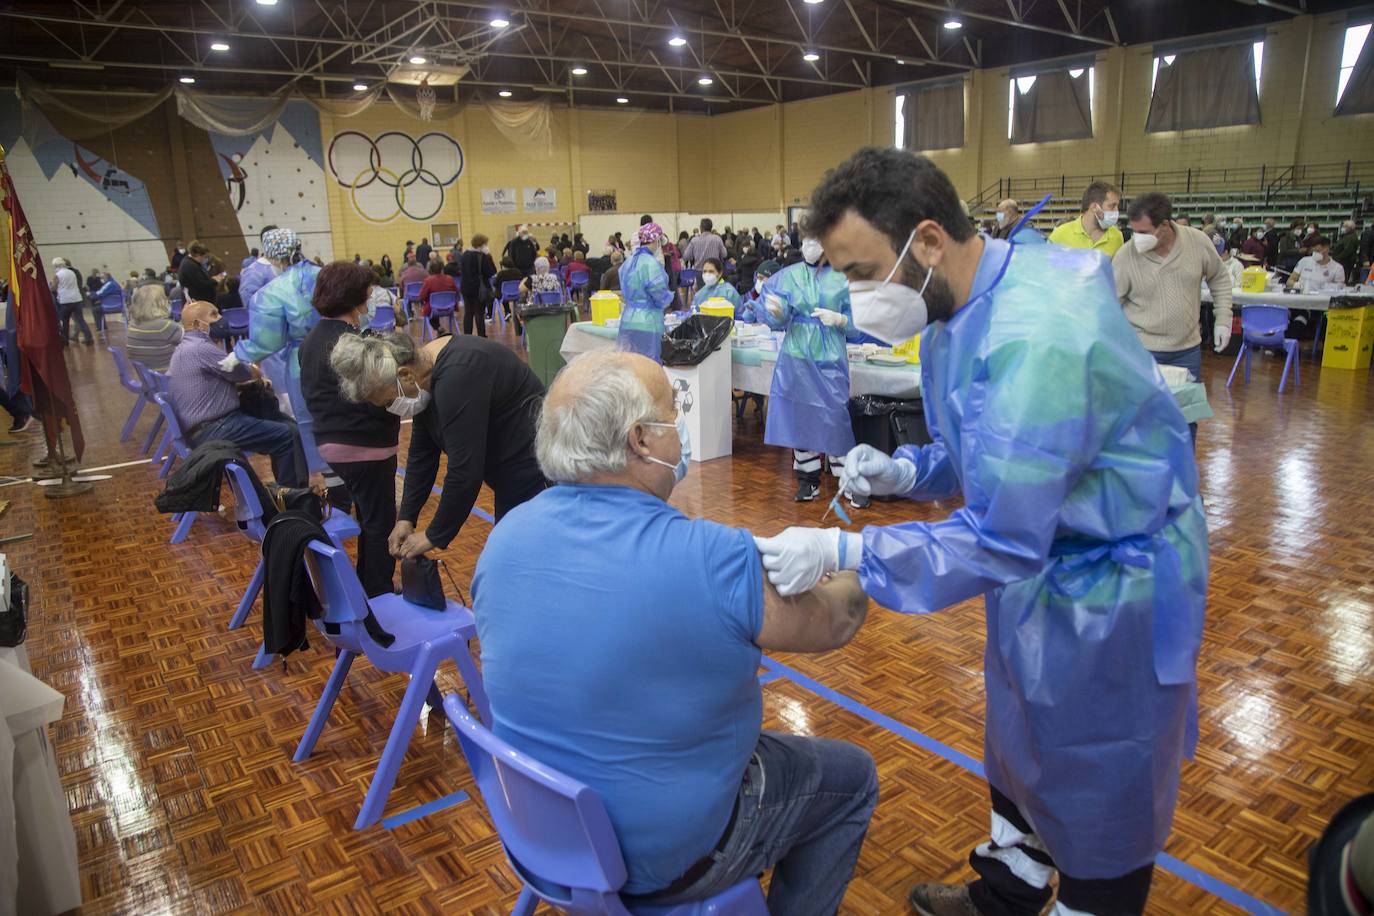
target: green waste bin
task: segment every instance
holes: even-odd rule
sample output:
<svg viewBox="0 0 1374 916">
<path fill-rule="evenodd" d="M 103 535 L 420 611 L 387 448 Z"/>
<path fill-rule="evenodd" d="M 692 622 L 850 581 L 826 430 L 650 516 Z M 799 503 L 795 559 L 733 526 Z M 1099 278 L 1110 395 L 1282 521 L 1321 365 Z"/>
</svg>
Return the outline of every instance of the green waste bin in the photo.
<svg viewBox="0 0 1374 916">
<path fill-rule="evenodd" d="M 566 363 L 559 352 L 573 313 L 570 308 L 562 308 L 551 314 L 532 314 L 545 309 L 536 308 L 530 310 L 531 314 L 520 316 L 523 323 L 530 368 L 547 390 L 558 372 Z"/>
</svg>

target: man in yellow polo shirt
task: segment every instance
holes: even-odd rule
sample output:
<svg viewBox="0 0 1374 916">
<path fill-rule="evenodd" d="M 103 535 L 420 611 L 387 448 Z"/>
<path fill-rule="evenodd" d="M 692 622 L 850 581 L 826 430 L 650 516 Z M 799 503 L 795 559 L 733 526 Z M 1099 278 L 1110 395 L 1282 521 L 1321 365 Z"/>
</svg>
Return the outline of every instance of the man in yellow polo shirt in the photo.
<svg viewBox="0 0 1374 916">
<path fill-rule="evenodd" d="M 1117 227 L 1121 197 L 1120 191 L 1110 183 L 1098 180 L 1089 184 L 1083 194 L 1081 216 L 1061 224 L 1052 231 L 1049 237 L 1050 242 L 1073 248 L 1091 248 L 1100 250 L 1109 260 L 1123 244 L 1123 235 Z"/>
</svg>

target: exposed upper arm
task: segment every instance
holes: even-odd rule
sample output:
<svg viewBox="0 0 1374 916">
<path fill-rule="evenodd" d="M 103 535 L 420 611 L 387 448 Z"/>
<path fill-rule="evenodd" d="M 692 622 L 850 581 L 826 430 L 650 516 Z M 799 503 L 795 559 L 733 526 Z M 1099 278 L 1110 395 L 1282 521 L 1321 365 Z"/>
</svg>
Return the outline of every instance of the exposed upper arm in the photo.
<svg viewBox="0 0 1374 916">
<path fill-rule="evenodd" d="M 764 595 L 762 624 L 754 641 L 759 648 L 766 650 L 801 652 L 825 652 L 841 647 L 850 641 L 866 618 L 868 598 L 861 588 L 857 574 L 850 572 L 840 572 L 808 592 L 790 597 L 782 597 L 765 575 L 761 576 Z"/>
</svg>

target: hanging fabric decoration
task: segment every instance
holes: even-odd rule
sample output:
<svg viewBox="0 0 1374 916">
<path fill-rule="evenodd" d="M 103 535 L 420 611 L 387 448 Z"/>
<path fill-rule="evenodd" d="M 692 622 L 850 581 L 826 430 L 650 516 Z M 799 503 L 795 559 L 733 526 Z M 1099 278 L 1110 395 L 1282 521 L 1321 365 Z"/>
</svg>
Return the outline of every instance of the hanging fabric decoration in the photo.
<svg viewBox="0 0 1374 916">
<path fill-rule="evenodd" d="M 416 91 L 416 100 L 419 111 L 419 116 L 422 121 L 431 121 L 437 100 L 435 89 L 430 86 L 427 78 L 421 80 L 420 84 Z"/>
<path fill-rule="evenodd" d="M 543 98 L 528 102 L 498 102 L 483 98 L 483 102 L 494 125 L 509 141 L 536 158 L 549 158 L 552 154 L 552 108 L 548 98 Z"/>
</svg>

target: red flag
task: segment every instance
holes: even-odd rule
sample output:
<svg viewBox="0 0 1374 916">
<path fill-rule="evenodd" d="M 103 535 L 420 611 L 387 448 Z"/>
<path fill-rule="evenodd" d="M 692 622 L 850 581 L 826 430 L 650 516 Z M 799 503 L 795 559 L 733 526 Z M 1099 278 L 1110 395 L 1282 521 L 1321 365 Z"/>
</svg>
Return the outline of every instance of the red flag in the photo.
<svg viewBox="0 0 1374 916">
<path fill-rule="evenodd" d="M 51 292 L 30 226 L 19 201 L 5 161 L 4 151 L 0 147 L 0 206 L 9 216 L 10 289 L 13 297 L 21 364 L 21 389 L 33 399 L 35 413 L 42 421 L 50 452 L 57 450 L 58 420 L 65 421 L 70 430 L 75 456 L 79 459 L 84 452 L 84 442 L 70 380 L 58 332 L 56 312 Z"/>
</svg>

